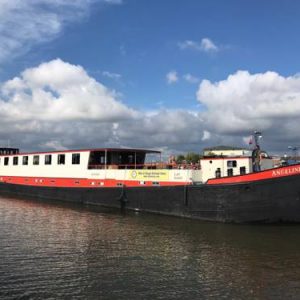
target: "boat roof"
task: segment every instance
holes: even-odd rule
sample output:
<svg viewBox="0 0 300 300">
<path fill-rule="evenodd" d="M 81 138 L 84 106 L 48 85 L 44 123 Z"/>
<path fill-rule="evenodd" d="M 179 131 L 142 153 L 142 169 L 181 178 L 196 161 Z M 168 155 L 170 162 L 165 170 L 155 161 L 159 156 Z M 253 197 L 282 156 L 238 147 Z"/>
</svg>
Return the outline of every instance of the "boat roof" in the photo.
<svg viewBox="0 0 300 300">
<path fill-rule="evenodd" d="M 67 153 L 74 152 L 72 153 L 85 152 L 90 152 L 94 151 L 105 152 L 121 152 L 125 153 L 128 152 L 140 153 L 151 154 L 160 154 L 161 152 L 162 151 L 145 149 L 125 148 L 94 148 L 92 149 L 75 149 L 46 151 L 32 152 L 23 152 L 12 154 L 0 154 L 0 156 L 11 156 L 20 155 L 47 154 L 63 153 Z"/>
<path fill-rule="evenodd" d="M 205 156 L 200 159 L 203 160 L 224 160 L 241 159 L 249 159 L 252 157 L 250 156 L 245 155 L 241 156 L 234 155 L 230 156 L 218 156 L 214 155 L 216 156 Z"/>
</svg>

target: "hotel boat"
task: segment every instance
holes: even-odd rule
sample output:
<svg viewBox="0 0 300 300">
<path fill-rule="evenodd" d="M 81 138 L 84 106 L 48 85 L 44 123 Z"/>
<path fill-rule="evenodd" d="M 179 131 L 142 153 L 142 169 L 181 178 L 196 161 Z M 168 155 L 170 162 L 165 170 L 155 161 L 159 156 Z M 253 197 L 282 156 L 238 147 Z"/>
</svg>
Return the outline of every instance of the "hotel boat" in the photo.
<svg viewBox="0 0 300 300">
<path fill-rule="evenodd" d="M 269 157 L 260 158 L 261 171 L 253 172 L 253 162 L 255 158 L 251 154 L 209 156 L 203 157 L 198 165 L 181 165 L 161 163 L 146 163 L 146 156 L 155 154 L 160 155 L 158 151 L 135 149 L 117 149 L 113 148 L 26 153 L 20 153 L 18 149 L 10 148 L 0 148 L 0 194 L 4 196 L 45 200 L 56 200 L 112 207 L 213 221 L 242 223 L 255 222 L 300 222 L 300 164 L 280 167 L 274 167 Z"/>
</svg>

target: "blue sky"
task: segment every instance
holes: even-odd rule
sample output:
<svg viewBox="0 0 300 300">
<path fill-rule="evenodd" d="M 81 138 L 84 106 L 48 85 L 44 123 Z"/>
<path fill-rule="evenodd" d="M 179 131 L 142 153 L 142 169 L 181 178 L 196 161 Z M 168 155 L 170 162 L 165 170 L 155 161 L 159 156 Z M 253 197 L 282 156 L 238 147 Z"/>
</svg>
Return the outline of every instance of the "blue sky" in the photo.
<svg viewBox="0 0 300 300">
<path fill-rule="evenodd" d="M 89 78 L 102 85 L 112 93 L 115 101 L 134 111 L 134 116 L 124 123 L 120 114 L 120 120 L 103 121 L 99 115 L 99 124 L 104 121 L 106 127 L 110 121 L 110 129 L 117 138 L 112 142 L 124 146 L 151 146 L 144 138 L 149 129 L 152 137 L 156 131 L 147 123 L 156 122 L 159 116 L 170 116 L 165 122 L 175 122 L 179 112 L 188 116 L 182 120 L 178 131 L 176 125 L 165 131 L 165 135 L 182 135 L 178 140 L 168 140 L 165 136 L 151 140 L 154 146 L 182 152 L 189 147 L 193 150 L 216 143 L 233 143 L 242 144 L 247 137 L 246 133 L 258 127 L 269 134 L 269 148 L 284 151 L 282 144 L 296 143 L 299 136 L 293 128 L 298 116 L 300 93 L 298 56 L 300 52 L 299 30 L 300 26 L 300 3 L 296 1 L 214 0 L 157 1 L 141 0 L 78 0 L 74 1 L 58 0 L 56 5 L 47 0 L 21 2 L 12 0 L 2 0 L 0 37 L 8 39 L 0 48 L 0 80 L 3 86 L 15 77 L 27 82 L 31 80 L 22 77 L 22 72 L 59 59 L 61 68 L 69 64 L 75 68 L 79 66 L 84 70 Z M 41 147 L 55 145 L 64 147 L 94 144 L 92 136 L 72 140 L 72 131 L 69 132 L 68 142 L 63 142 L 59 136 L 51 135 L 40 144 L 35 136 L 40 138 L 48 118 L 36 120 L 39 130 L 35 131 L 26 123 L 28 142 L 22 142 L 27 149 L 34 140 Z M 65 121 L 71 127 L 79 122 L 93 126 L 87 115 L 84 119 L 68 118 L 56 122 L 51 119 L 51 127 Z M 120 128 L 130 128 L 128 121 L 143 129 L 127 140 L 128 134 L 119 132 Z M 0 101 L 15 103 L 14 97 L 21 97 L 15 87 L 6 97 L 0 91 Z M 235 107 L 236 111 L 228 113 L 218 126 L 212 122 L 223 118 L 222 110 L 226 110 Z M 183 138 L 198 127 L 200 134 L 189 140 Z M 50 82 L 43 82 L 43 89 L 50 86 L 55 94 L 60 95 L 60 90 L 52 87 Z M 292 96 L 296 108 L 284 112 Z M 107 135 L 103 133 L 98 141 L 108 145 Z M 286 128 L 275 128 L 278 122 L 285 122 Z M 34 112 L 36 101 L 32 99 L 30 109 Z M 0 141 L 7 138 L 6 134 L 0 132 Z M 19 121 L 20 115 L 16 113 L 14 121 Z M 249 108 L 248 113 L 243 115 L 245 106 Z M 0 114 L 8 110 L 0 107 Z M 14 115 L 5 116 L 13 121 Z M 186 124 L 184 120 L 188 120 L 193 124 Z M 247 73 L 242 76 L 241 69 Z M 34 89 L 30 83 L 27 88 Z M 232 124 L 227 126 L 232 119 Z"/>
<path fill-rule="evenodd" d="M 69 24 L 64 28 L 58 37 L 49 42 L 36 45 L 24 56 L 19 57 L 16 66 L 14 61 L 8 62 L 8 69 L 2 72 L 1 79 L 7 79 L 28 67 L 51 59 L 60 58 L 71 63 L 82 65 L 92 76 L 124 94 L 124 101 L 135 107 L 154 108 L 162 102 L 164 106 L 192 108 L 196 105 L 195 86 L 183 81 L 171 86 L 166 85 L 165 75 L 172 70 L 176 70 L 181 76 L 188 73 L 200 79 L 208 79 L 214 81 L 223 79 L 237 70 L 248 70 L 252 73 L 274 70 L 283 75 L 290 75 L 299 72 L 296 62 L 300 48 L 300 41 L 297 37 L 297 31 L 300 26 L 300 3 L 293 1 L 227 1 L 199 1 L 195 0 L 181 1 L 166 0 L 162 1 L 132 0 L 125 0 L 119 5 L 106 5 L 100 2 L 92 4 L 89 14 L 83 20 Z M 210 38 L 220 49 L 217 53 L 208 53 L 190 49 L 182 50 L 178 47 L 178 43 L 188 40 L 199 42 L 204 38 Z M 123 79 L 116 82 L 101 75 L 103 71 L 120 74 Z"/>
</svg>

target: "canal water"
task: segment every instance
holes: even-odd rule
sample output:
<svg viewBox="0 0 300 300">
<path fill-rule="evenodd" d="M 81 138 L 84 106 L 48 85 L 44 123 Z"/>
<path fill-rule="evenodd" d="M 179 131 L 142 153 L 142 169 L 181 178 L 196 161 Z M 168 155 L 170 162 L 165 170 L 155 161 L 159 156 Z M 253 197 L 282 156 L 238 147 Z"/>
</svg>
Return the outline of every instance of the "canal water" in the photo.
<svg viewBox="0 0 300 300">
<path fill-rule="evenodd" d="M 300 299 L 300 225 L 234 225 L 207 223 L 191 220 L 154 215 L 129 213 L 125 215 L 117 211 L 66 205 L 0 198 L 0 299 L 235 299 Z"/>
</svg>

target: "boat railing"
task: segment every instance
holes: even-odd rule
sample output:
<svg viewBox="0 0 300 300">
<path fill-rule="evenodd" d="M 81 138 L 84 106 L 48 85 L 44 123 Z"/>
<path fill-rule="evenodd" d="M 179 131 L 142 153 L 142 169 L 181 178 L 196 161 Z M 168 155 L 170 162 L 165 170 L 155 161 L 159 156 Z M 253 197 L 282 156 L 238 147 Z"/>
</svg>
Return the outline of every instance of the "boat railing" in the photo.
<svg viewBox="0 0 300 300">
<path fill-rule="evenodd" d="M 187 164 L 189 163 L 183 164 L 174 164 L 162 163 L 158 162 L 160 163 L 155 163 L 135 164 L 110 164 L 106 165 L 102 164 L 92 164 L 88 165 L 88 169 L 170 169 L 182 170 L 186 169 L 193 170 L 199 170 L 201 165 L 197 164 Z"/>
</svg>

